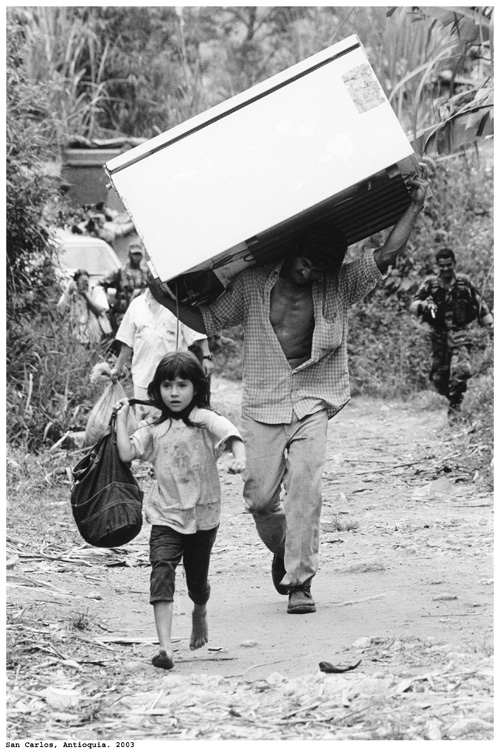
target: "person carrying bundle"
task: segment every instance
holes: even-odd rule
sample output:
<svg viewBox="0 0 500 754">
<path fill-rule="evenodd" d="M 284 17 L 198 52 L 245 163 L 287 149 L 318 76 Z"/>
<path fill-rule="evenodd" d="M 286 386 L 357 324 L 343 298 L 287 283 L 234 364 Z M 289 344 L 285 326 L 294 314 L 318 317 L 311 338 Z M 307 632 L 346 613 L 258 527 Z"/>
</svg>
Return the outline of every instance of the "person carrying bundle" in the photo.
<svg viewBox="0 0 500 754">
<path fill-rule="evenodd" d="M 376 284 L 404 247 L 425 202 L 427 182 L 418 176 L 411 181 L 410 202 L 381 247 L 352 262 L 343 262 L 347 245 L 342 233 L 328 224 L 313 225 L 295 240 L 286 256 L 279 262 L 246 270 L 237 275 L 221 296 L 209 305 L 198 307 L 177 301 L 155 281 L 150 286 L 156 299 L 189 326 L 209 335 L 242 323 L 244 331 L 242 433 L 247 452 L 244 493 L 247 510 L 252 513 L 260 538 L 273 554 L 272 579 L 277 592 L 288 596 L 287 613 L 310 613 L 316 610 L 310 584 L 318 569 L 319 535 L 322 502 L 321 479 L 325 459 L 328 420 L 341 410 L 350 398 L 347 356 L 347 321 L 349 307 L 361 300 Z M 283 486 L 284 500 L 279 496 Z"/>
</svg>

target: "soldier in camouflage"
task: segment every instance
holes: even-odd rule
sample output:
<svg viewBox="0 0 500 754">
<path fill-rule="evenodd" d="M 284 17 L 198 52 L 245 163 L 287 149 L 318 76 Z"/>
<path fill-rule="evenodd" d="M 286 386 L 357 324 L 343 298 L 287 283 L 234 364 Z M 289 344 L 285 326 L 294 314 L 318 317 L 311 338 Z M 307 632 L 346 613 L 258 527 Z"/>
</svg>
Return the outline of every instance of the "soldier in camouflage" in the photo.
<svg viewBox="0 0 500 754">
<path fill-rule="evenodd" d="M 131 302 L 135 298 L 147 288 L 148 274 L 148 269 L 143 263 L 143 245 L 136 241 L 129 244 L 128 261 L 123 267 L 115 271 L 102 280 L 100 284 L 107 292 L 109 288 L 116 290 L 110 302 L 110 317 L 114 331 L 116 332 Z"/>
<path fill-rule="evenodd" d="M 410 307 L 410 311 L 431 326 L 432 360 L 430 378 L 439 393 L 447 397 L 449 401 L 448 414 L 451 420 L 458 416 L 467 386 L 467 381 L 472 375 L 472 369 L 470 355 L 472 340 L 470 325 L 476 321 L 482 326 L 493 327 L 493 316 L 484 302 L 468 276 L 455 272 L 456 260 L 453 250 L 443 247 L 436 254 L 436 262 L 439 269 L 439 274 L 428 277 L 420 287 Z"/>
</svg>

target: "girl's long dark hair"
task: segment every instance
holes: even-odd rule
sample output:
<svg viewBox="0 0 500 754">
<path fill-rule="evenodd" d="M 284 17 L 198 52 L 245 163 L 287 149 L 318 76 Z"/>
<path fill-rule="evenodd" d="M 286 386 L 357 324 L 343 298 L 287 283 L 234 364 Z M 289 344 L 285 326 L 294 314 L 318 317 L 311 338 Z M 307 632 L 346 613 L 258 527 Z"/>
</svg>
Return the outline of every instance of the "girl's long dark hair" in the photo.
<svg viewBox="0 0 500 754">
<path fill-rule="evenodd" d="M 210 388 L 208 380 L 198 359 L 188 351 L 173 351 L 165 355 L 158 364 L 153 378 L 148 387 L 148 396 L 153 406 L 161 411 L 161 415 L 153 423 L 159 424 L 169 419 L 182 419 L 186 425 L 196 427 L 201 426 L 189 420 L 189 414 L 194 407 L 205 408 L 210 408 L 209 399 L 209 392 Z M 188 380 L 192 382 L 194 387 L 194 397 L 189 406 L 181 412 L 171 412 L 161 398 L 161 384 L 165 381 L 171 381 L 177 378 Z"/>
</svg>

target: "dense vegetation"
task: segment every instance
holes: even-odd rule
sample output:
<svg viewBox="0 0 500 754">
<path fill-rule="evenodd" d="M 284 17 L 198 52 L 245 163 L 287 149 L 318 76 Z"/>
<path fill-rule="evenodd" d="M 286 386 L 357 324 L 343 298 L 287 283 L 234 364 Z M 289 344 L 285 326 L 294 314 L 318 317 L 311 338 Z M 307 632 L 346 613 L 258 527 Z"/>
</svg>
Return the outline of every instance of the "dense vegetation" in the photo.
<svg viewBox="0 0 500 754">
<path fill-rule="evenodd" d="M 378 287 L 364 302 L 353 310 L 350 326 L 351 331 L 350 354 L 354 390 L 385 395 L 409 396 L 415 391 L 429 388 L 430 350 L 429 329 L 408 313 L 408 306 L 418 286 L 427 275 L 435 272 L 434 255 L 439 246 L 448 246 L 456 251 L 458 270 L 471 276 L 489 308 L 493 307 L 493 278 L 492 271 L 493 249 L 493 187 L 492 154 L 486 149 L 476 154 L 464 155 L 438 163 L 430 181 L 432 193 L 404 252 L 382 287 Z M 492 362 L 492 344 L 490 334 L 478 328 L 475 332 L 474 360 L 476 373 L 480 375 L 488 373 Z"/>
<path fill-rule="evenodd" d="M 106 355 L 68 348 L 69 334 L 53 310 L 59 294 L 51 260 L 48 228 L 79 210 L 65 205 L 56 179 L 48 177 L 44 164 L 57 158 L 71 133 L 94 139 L 117 135 L 150 137 L 354 32 L 361 37 L 377 74 L 409 134 L 437 121 L 441 106 L 460 91 L 473 91 L 491 84 L 488 26 L 491 8 L 476 9 L 458 18 L 455 26 L 400 7 L 389 14 L 385 8 L 285 7 L 85 7 L 21 7 L 8 9 L 7 111 L 7 412 L 9 441 L 24 450 L 39 451 L 52 445 L 69 429 L 81 429 L 96 395 L 89 383 L 89 369 Z M 489 141 L 479 147 L 430 161 L 433 194 L 403 257 L 384 283 L 352 313 L 350 353 L 353 391 L 389 397 L 408 396 L 428 387 L 429 354 L 424 328 L 406 312 L 408 303 L 423 275 L 431 271 L 434 251 L 442 242 L 456 249 L 461 270 L 471 275 L 490 306 L 493 302 L 492 160 Z M 486 335 L 478 330 L 475 360 L 477 375 L 465 402 L 466 411 L 492 426 L 492 346 Z M 217 369 L 229 377 L 239 377 L 239 332 L 230 333 L 238 347 L 217 354 Z M 361 245 L 374 245 L 379 239 L 369 239 Z"/>
</svg>

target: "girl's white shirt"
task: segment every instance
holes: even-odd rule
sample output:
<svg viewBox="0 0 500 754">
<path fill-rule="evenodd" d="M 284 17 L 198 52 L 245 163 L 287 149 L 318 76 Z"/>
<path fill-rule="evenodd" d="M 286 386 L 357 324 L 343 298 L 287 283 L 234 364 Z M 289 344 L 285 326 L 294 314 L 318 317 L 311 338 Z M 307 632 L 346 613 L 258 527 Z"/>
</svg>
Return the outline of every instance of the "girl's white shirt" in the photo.
<svg viewBox="0 0 500 754">
<path fill-rule="evenodd" d="M 181 420 L 168 420 L 158 425 L 153 424 L 151 419 L 143 421 L 131 438 L 137 458 L 151 462 L 155 472 L 155 481 L 144 503 L 144 515 L 147 522 L 154 525 L 169 526 L 182 533 L 189 534 L 213 528 L 219 524 L 220 518 L 221 491 L 217 465 L 217 460 L 229 438 L 235 437 L 241 440 L 240 432 L 229 420 L 209 409 L 194 408 L 189 415 L 190 420 L 203 426 L 199 427 L 189 427 Z"/>
</svg>

